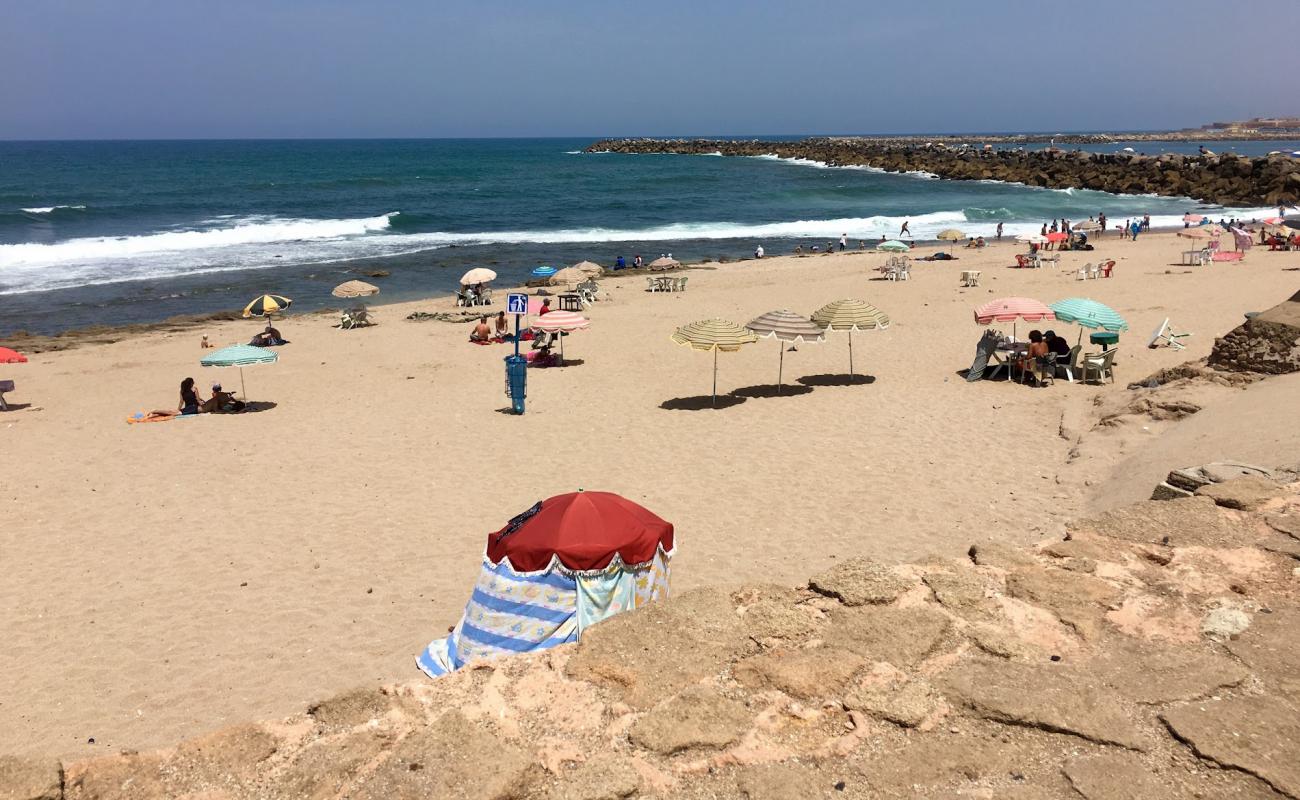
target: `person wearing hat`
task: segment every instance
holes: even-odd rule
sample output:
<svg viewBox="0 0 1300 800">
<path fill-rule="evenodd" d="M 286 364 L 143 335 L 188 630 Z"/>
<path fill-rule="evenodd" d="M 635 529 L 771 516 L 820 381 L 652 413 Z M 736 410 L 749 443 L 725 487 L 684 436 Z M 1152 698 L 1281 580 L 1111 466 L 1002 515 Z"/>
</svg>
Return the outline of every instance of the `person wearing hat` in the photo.
<svg viewBox="0 0 1300 800">
<path fill-rule="evenodd" d="M 247 405 L 243 402 L 235 399 L 233 393 L 224 392 L 221 383 L 214 383 L 211 387 L 212 393 L 211 398 L 203 404 L 202 411 L 210 413 L 237 413 L 244 410 Z"/>
</svg>

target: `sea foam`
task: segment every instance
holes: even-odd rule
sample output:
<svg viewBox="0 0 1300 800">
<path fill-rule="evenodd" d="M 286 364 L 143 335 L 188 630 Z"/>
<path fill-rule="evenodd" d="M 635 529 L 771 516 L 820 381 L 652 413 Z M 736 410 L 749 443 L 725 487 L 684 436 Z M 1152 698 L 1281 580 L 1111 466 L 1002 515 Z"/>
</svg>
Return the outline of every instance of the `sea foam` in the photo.
<svg viewBox="0 0 1300 800">
<path fill-rule="evenodd" d="M 86 209 L 86 205 L 55 205 L 57 206 L 43 207 L 22 208 L 21 211 L 32 214 L 48 214 L 60 210 L 82 210 Z"/>
</svg>

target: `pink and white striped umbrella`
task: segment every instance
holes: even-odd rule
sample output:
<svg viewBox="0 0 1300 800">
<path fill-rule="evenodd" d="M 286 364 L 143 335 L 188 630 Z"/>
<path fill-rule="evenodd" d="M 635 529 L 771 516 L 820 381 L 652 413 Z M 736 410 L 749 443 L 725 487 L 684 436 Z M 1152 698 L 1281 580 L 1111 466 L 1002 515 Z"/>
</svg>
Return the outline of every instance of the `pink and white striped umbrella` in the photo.
<svg viewBox="0 0 1300 800">
<path fill-rule="evenodd" d="M 1014 322 L 1021 319 L 1030 322 L 1056 319 L 1055 314 L 1048 306 L 1034 299 L 1021 297 L 1009 297 L 994 300 L 976 308 L 974 313 L 976 322 L 981 325 L 988 325 L 994 322 Z"/>
<path fill-rule="evenodd" d="M 577 313 L 568 311 L 552 311 L 544 315 L 539 316 L 532 324 L 533 328 L 546 331 L 557 332 L 567 332 L 587 329 L 590 324 L 589 320 Z"/>
</svg>

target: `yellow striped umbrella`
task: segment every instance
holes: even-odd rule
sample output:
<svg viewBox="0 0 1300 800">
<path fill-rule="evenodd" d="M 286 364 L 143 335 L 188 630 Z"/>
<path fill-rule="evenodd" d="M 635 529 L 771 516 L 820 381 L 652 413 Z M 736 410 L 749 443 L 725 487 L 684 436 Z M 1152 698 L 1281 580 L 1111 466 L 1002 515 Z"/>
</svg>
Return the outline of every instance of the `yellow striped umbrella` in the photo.
<svg viewBox="0 0 1300 800">
<path fill-rule="evenodd" d="M 738 351 L 743 345 L 757 342 L 757 336 L 748 329 L 728 320 L 715 318 L 694 322 L 678 328 L 671 338 L 677 344 L 687 346 L 700 351 L 712 351 L 714 356 L 713 397 L 713 404 L 716 408 L 717 384 L 717 355 L 718 351 L 733 352 Z"/>
<path fill-rule="evenodd" d="M 887 328 L 890 323 L 888 316 L 870 304 L 856 299 L 843 299 L 825 305 L 811 316 L 811 320 L 820 327 L 832 331 L 846 331 L 849 335 L 849 348 L 850 380 L 854 377 L 852 345 L 852 332 L 856 330 L 874 330 Z"/>
<path fill-rule="evenodd" d="M 243 317 L 248 318 L 255 316 L 269 316 L 287 309 L 293 301 L 286 297 L 268 294 L 257 297 L 246 306 L 243 311 Z"/>
</svg>

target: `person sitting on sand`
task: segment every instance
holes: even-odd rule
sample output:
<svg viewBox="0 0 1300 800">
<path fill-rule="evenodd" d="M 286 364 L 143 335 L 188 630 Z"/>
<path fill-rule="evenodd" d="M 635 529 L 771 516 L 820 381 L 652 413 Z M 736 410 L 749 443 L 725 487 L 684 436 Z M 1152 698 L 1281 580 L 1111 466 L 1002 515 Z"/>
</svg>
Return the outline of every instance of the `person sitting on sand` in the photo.
<svg viewBox="0 0 1300 800">
<path fill-rule="evenodd" d="M 287 343 L 282 337 L 279 331 L 272 325 L 269 321 L 264 331 L 254 336 L 249 345 L 260 347 L 279 346 Z"/>
<path fill-rule="evenodd" d="M 965 247 L 966 249 L 970 249 L 978 247 L 975 237 L 968 237 L 968 242 Z"/>
<path fill-rule="evenodd" d="M 1071 348 L 1066 339 L 1057 335 L 1053 330 L 1047 330 L 1044 335 L 1044 340 L 1048 347 L 1048 351 L 1055 354 L 1059 357 L 1068 357 Z"/>
<path fill-rule="evenodd" d="M 504 339 L 510 336 L 509 325 L 504 310 L 499 312 L 495 320 L 494 326 L 495 330 L 495 335 L 499 338 Z"/>
<path fill-rule="evenodd" d="M 538 313 L 538 316 L 541 316 L 551 312 L 552 310 L 550 307 L 550 298 L 545 298 L 541 307 Z"/>
<path fill-rule="evenodd" d="M 986 240 L 981 236 L 977 236 L 975 242 L 976 240 L 976 248 L 982 248 L 986 247 Z"/>
<path fill-rule="evenodd" d="M 191 377 L 187 377 L 180 385 L 180 401 L 178 407 L 180 415 L 195 415 L 199 413 L 204 402 L 195 388 L 195 380 Z"/>
<path fill-rule="evenodd" d="M 243 402 L 235 399 L 233 393 L 223 391 L 221 383 L 213 383 L 212 388 L 212 397 L 201 406 L 200 411 L 208 413 L 237 413 L 244 410 L 247 405 Z"/>
<path fill-rule="evenodd" d="M 489 342 L 491 339 L 491 330 L 488 325 L 488 316 L 482 315 L 472 331 L 469 338 L 469 342 Z"/>
</svg>

